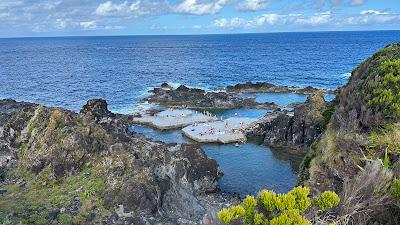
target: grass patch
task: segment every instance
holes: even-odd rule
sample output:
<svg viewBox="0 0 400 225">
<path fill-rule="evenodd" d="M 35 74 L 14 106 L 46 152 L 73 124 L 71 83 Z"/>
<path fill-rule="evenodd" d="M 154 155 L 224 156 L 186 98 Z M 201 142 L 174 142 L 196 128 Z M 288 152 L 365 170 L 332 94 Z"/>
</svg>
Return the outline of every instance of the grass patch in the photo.
<svg viewBox="0 0 400 225">
<path fill-rule="evenodd" d="M 386 151 L 390 154 L 396 153 L 400 153 L 400 123 L 394 123 L 396 124 L 391 124 L 387 125 L 383 128 L 371 133 L 370 138 L 370 154 L 375 155 L 377 154 L 378 156 L 382 154 Z"/>
<path fill-rule="evenodd" d="M 73 199 L 78 197 L 81 208 L 77 215 L 65 214 L 60 214 L 58 218 L 58 224 L 81 224 L 85 223 L 87 217 L 94 208 L 101 213 L 105 213 L 109 212 L 104 207 L 103 197 L 107 189 L 106 181 L 100 169 L 95 167 L 91 167 L 85 169 L 77 175 L 70 176 L 62 180 L 50 180 L 46 179 L 48 172 L 46 167 L 39 175 L 29 180 L 24 188 L 16 184 L 7 186 L 7 191 L 5 195 L 0 197 L 0 218 L 5 218 L 11 212 L 15 212 L 17 216 L 17 220 L 12 223 L 35 224 L 48 224 L 49 213 L 54 210 L 58 211 L 61 208 L 69 208 L 73 207 Z"/>
</svg>

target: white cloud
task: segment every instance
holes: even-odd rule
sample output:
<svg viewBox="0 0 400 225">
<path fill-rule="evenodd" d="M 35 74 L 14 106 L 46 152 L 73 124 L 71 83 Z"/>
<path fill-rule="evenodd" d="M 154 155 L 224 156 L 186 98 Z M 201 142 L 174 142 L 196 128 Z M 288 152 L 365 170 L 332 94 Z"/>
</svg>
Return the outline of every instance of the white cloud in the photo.
<svg viewBox="0 0 400 225">
<path fill-rule="evenodd" d="M 109 16 L 118 15 L 126 13 L 129 11 L 130 6 L 129 8 L 127 1 L 126 1 L 123 3 L 119 4 L 115 4 L 111 1 L 106 1 L 108 2 L 102 3 L 98 6 L 96 10 L 96 14 L 102 16 Z M 132 6 L 134 6 L 134 3 L 132 3 Z"/>
<path fill-rule="evenodd" d="M 134 17 L 145 15 L 149 13 L 141 7 L 141 2 L 142 1 L 139 0 L 135 1 L 131 2 L 133 3 L 128 3 L 128 1 L 124 1 L 123 3 L 119 4 L 114 4 L 112 1 L 108 1 L 99 5 L 96 9 L 96 15 L 103 16 L 112 16 L 125 17 L 136 16 Z"/>
<path fill-rule="evenodd" d="M 330 22 L 331 18 L 331 14 L 330 12 L 326 12 L 324 13 L 317 14 L 310 16 L 304 16 L 297 19 L 296 18 L 296 23 L 304 25 L 308 25 L 315 26 L 326 24 Z"/>
<path fill-rule="evenodd" d="M 253 29 L 266 26 L 273 27 L 273 26 L 278 27 L 310 27 L 327 26 L 331 28 L 336 27 L 340 28 L 352 26 L 363 26 L 379 24 L 387 24 L 391 23 L 395 24 L 400 23 L 400 14 L 394 14 L 384 13 L 377 11 L 370 10 L 366 11 L 363 11 L 356 15 L 351 15 L 343 16 L 345 15 L 332 14 L 330 11 L 311 15 L 295 14 L 264 14 L 254 17 L 251 19 L 247 19 L 236 17 L 230 19 L 228 18 L 221 18 L 214 20 L 213 26 L 229 29 L 239 28 L 248 29 Z"/>
<path fill-rule="evenodd" d="M 62 30 L 66 28 L 67 26 L 67 21 L 63 19 L 56 19 L 55 26 L 56 24 L 56 28 Z"/>
<path fill-rule="evenodd" d="M 350 16 L 344 19 L 343 24 L 350 25 L 362 25 L 379 24 L 396 23 L 400 23 L 400 14 L 396 14 L 382 13 L 378 11 L 370 10 L 366 11 L 361 11 L 360 15 Z"/>
<path fill-rule="evenodd" d="M 287 12 L 287 14 L 271 13 L 264 13 L 254 17 L 254 11 L 267 9 L 272 0 L 101 0 L 97 1 L 89 0 L 0 0 L 0 36 L 29 35 L 35 32 L 45 32 L 49 34 L 59 34 L 65 32 L 78 34 L 83 30 L 111 30 L 127 29 L 128 26 L 140 23 L 147 29 L 151 29 L 152 19 L 144 19 L 147 17 L 163 15 L 203 15 L 202 19 L 187 16 L 181 18 L 185 19 L 184 26 L 188 29 L 197 29 L 199 32 L 217 28 L 245 30 L 250 29 L 271 28 L 282 31 L 316 29 L 314 30 L 335 29 L 342 30 L 363 27 L 370 29 L 369 25 L 381 25 L 371 29 L 380 28 L 397 29 L 400 23 L 399 15 L 386 10 L 369 9 L 353 15 L 343 7 L 358 6 L 364 4 L 367 0 L 305 0 L 300 4 L 306 12 L 313 10 L 330 9 L 334 11 L 336 7 L 341 7 L 340 14 L 328 12 L 304 15 L 289 13 L 295 8 L 287 6 L 283 8 L 273 8 L 275 12 Z M 234 14 L 226 18 L 218 18 L 217 15 L 230 5 L 232 10 L 251 11 L 252 13 L 243 12 Z M 162 21 L 159 29 L 175 31 L 182 28 L 167 21 Z M 213 20 L 213 27 L 202 24 L 206 20 Z M 299 5 L 299 1 L 290 6 Z M 233 13 L 234 11 L 225 10 L 229 13 Z M 387 5 L 380 8 L 390 8 Z M 315 8 L 318 4 L 322 8 Z M 200 23 L 202 26 L 195 25 Z"/>
<path fill-rule="evenodd" d="M 231 0 L 212 0 L 208 1 L 194 0 L 183 0 L 181 3 L 176 6 L 174 11 L 177 13 L 190 14 L 196 15 L 215 14 L 220 12 L 224 6 L 231 2 L 229 1 Z"/>
<path fill-rule="evenodd" d="M 235 17 L 236 18 L 227 19 L 225 18 L 217 19 L 214 21 L 214 25 L 218 27 L 225 28 L 233 28 L 245 26 L 247 22 L 243 19 Z"/>
<path fill-rule="evenodd" d="M 81 27 L 85 30 L 93 30 L 97 28 L 97 22 L 95 21 L 84 21 L 86 22 L 81 22 L 79 23 Z"/>
<path fill-rule="evenodd" d="M 238 4 L 237 9 L 241 11 L 255 11 L 262 10 L 267 8 L 270 1 L 271 0 L 245 0 Z"/>
<path fill-rule="evenodd" d="M 372 14 L 381 15 L 385 15 L 390 14 L 386 12 L 382 12 L 375 10 L 363 10 L 365 11 L 361 11 L 360 14 L 363 15 Z"/>
</svg>

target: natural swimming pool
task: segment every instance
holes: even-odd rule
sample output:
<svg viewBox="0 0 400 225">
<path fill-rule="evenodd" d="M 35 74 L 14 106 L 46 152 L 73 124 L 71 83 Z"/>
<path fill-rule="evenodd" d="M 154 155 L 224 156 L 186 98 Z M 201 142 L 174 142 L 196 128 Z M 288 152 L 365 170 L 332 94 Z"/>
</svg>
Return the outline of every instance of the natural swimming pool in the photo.
<svg viewBox="0 0 400 225">
<path fill-rule="evenodd" d="M 238 193 L 243 197 L 248 194 L 256 194 L 262 189 L 271 189 L 277 192 L 287 192 L 295 186 L 297 181 L 296 179 L 299 166 L 304 155 L 290 153 L 282 149 L 276 149 L 263 145 L 261 140 L 250 140 L 246 143 L 238 147 L 233 144 L 201 144 L 201 146 L 209 157 L 215 159 L 218 163 L 224 175 L 219 182 L 219 188 L 225 193 Z M 181 130 L 175 130 L 161 131 L 151 128 L 143 126 L 132 126 L 128 129 L 134 132 L 141 133 L 150 138 L 167 143 L 191 143 L 192 141 L 182 136 Z M 258 109 L 234 109 L 232 110 L 211 110 L 212 113 L 220 117 L 228 118 L 237 115 L 253 118 L 258 118 L 271 111 L 270 110 Z M 282 97 L 288 97 L 283 94 Z"/>
</svg>

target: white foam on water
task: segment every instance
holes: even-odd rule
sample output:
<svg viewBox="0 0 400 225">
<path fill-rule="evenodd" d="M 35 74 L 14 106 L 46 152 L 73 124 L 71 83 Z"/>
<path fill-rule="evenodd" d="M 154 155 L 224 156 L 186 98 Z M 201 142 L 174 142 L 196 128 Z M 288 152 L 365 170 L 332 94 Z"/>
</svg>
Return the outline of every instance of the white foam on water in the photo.
<svg viewBox="0 0 400 225">
<path fill-rule="evenodd" d="M 147 102 L 143 102 L 135 104 L 133 108 L 130 111 L 131 114 L 142 114 L 147 111 L 153 109 L 158 108 L 161 106 L 159 105 L 154 103 L 150 103 L 146 101 Z"/>
<path fill-rule="evenodd" d="M 173 88 L 174 89 L 175 89 L 182 85 L 181 83 L 173 82 L 167 82 L 167 84 Z"/>
<path fill-rule="evenodd" d="M 343 76 L 349 78 L 351 76 L 351 72 L 347 72 L 347 73 L 340 74 Z"/>
</svg>

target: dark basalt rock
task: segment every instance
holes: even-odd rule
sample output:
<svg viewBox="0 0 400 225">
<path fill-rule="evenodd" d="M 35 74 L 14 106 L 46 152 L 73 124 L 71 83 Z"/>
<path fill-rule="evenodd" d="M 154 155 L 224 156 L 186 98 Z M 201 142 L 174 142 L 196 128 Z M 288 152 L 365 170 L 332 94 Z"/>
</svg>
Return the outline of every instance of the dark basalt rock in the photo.
<svg viewBox="0 0 400 225">
<path fill-rule="evenodd" d="M 161 88 L 167 89 L 171 89 L 172 88 L 169 84 L 164 82 L 164 83 L 161 84 Z"/>
<path fill-rule="evenodd" d="M 106 117 L 109 117 L 116 116 L 108 110 L 108 105 L 106 101 L 102 99 L 92 99 L 88 101 L 87 101 L 86 105 L 84 105 L 80 112 L 80 113 L 88 115 L 97 120 L 98 119 Z"/>
<path fill-rule="evenodd" d="M 6 99 L 4 100 L 0 100 L 0 181 L 4 179 L 3 175 L 5 171 L 10 170 L 16 163 L 16 151 L 19 147 L 16 142 L 18 136 L 27 124 L 30 116 L 33 115 L 35 104 L 23 102 L 17 102 L 11 99 Z"/>
<path fill-rule="evenodd" d="M 266 82 L 258 82 L 254 83 L 250 82 L 245 82 L 247 83 L 241 83 L 231 86 L 231 85 L 226 87 L 226 90 L 230 92 L 248 92 L 257 91 L 259 92 L 266 91 L 270 90 L 271 92 L 276 86 L 270 83 Z"/>
<path fill-rule="evenodd" d="M 61 184 L 64 179 L 91 169 L 100 174 L 99 178 L 104 179 L 105 190 L 88 196 L 101 199 L 109 213 L 102 214 L 94 208 L 89 214 L 91 223 L 124 223 L 133 219 L 139 224 L 153 224 L 157 222 L 161 224 L 199 224 L 206 212 L 219 210 L 225 201 L 219 194 L 209 195 L 208 193 L 217 192 L 217 182 L 221 174 L 215 160 L 208 158 L 200 147 L 194 144 L 165 144 L 161 142 L 155 142 L 141 135 L 129 132 L 124 116 L 112 113 L 108 110 L 106 101 L 98 99 L 88 101 L 79 114 L 66 110 L 46 107 L 27 103 L 20 103 L 10 100 L 0 100 L 1 129 L 0 144 L 1 142 L 0 156 L 6 155 L 13 157 L 6 160 L 14 160 L 14 165 L 20 169 L 32 172 L 38 175 L 32 179 L 38 180 L 46 177 L 42 184 L 46 186 L 48 181 L 56 180 Z M 69 200 L 77 203 L 62 210 L 75 216 L 79 211 L 82 203 L 73 197 Z M 54 212 L 54 205 L 49 203 L 40 207 Z M 1 171 L 13 169 L 13 166 L 5 166 L 1 160 Z M 118 213 L 117 219 L 107 217 L 114 213 Z M 91 173 L 87 172 L 86 178 L 89 183 Z M 6 196 L 8 192 L 2 194 Z"/>
<path fill-rule="evenodd" d="M 256 124 L 246 130 L 247 136 L 252 137 L 261 137 L 264 139 L 264 143 L 270 146 L 279 147 L 290 147 L 298 149 L 307 149 L 323 131 L 320 125 L 324 122 L 324 118 L 322 114 L 327 108 L 327 104 L 324 99 L 322 91 L 317 93 L 308 97 L 305 103 L 298 106 L 291 112 L 278 110 L 268 114 Z"/>
<path fill-rule="evenodd" d="M 183 85 L 182 85 L 175 89 L 155 88 L 150 91 L 152 95 L 142 100 L 154 103 L 158 103 L 165 106 L 172 107 L 200 108 L 215 108 L 220 109 L 243 108 L 264 108 L 269 109 L 278 107 L 273 103 L 257 103 L 254 99 L 246 98 L 247 99 L 240 98 L 235 95 L 224 92 L 206 92 L 205 90 L 194 88 L 189 88 Z"/>
<path fill-rule="evenodd" d="M 310 86 L 303 88 L 296 87 L 292 86 L 280 86 L 276 85 L 266 82 L 258 82 L 254 83 L 250 82 L 245 82 L 247 83 L 242 83 L 231 86 L 227 86 L 225 89 L 229 92 L 238 93 L 296 93 L 301 94 L 310 95 L 318 91 L 329 92 L 331 92 L 327 90 L 323 90 L 315 88 Z"/>
</svg>

